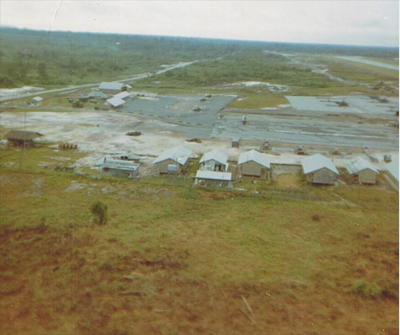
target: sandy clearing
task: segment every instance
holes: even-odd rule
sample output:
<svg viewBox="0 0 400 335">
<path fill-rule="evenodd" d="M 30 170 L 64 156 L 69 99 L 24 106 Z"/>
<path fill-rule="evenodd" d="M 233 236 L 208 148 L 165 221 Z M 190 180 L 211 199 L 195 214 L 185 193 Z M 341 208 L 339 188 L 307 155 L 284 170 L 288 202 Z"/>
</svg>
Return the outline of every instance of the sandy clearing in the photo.
<svg viewBox="0 0 400 335">
<path fill-rule="evenodd" d="M 86 152 L 88 156 L 77 161 L 76 166 L 93 166 L 106 154 L 134 153 L 142 156 L 142 164 L 149 166 L 162 151 L 177 146 L 182 145 L 191 150 L 195 156 L 199 157 L 206 152 L 216 149 L 220 150 L 228 154 L 231 161 L 237 161 L 240 153 L 246 151 L 246 148 L 232 148 L 231 139 L 213 138 L 202 140 L 203 143 L 187 142 L 188 137 L 181 133 L 180 126 L 151 119 L 143 118 L 131 115 L 108 112 L 45 112 L 13 113 L 5 112 L 0 114 L 0 124 L 7 129 L 25 129 L 42 133 L 44 137 L 40 140 L 57 143 L 67 142 L 77 144 L 80 152 Z M 303 156 L 297 156 L 290 150 L 281 148 L 279 156 L 270 156 L 271 163 L 282 164 L 300 165 Z M 385 170 L 386 165 L 383 161 L 383 154 L 389 152 L 369 152 L 380 160 L 373 165 L 380 170 Z M 355 154 L 342 157 L 332 157 L 336 166 L 343 167 L 345 161 L 359 155 Z M 142 136 L 126 136 L 127 132 L 136 130 L 142 132 Z M 366 155 L 360 155 L 367 159 Z"/>
</svg>

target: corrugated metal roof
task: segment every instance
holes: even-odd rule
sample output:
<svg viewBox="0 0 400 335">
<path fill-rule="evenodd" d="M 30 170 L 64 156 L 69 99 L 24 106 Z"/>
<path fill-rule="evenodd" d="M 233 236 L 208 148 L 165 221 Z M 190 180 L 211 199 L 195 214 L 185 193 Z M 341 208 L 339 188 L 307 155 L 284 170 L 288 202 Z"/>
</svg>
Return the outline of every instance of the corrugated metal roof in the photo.
<svg viewBox="0 0 400 335">
<path fill-rule="evenodd" d="M 123 83 L 113 82 L 102 82 L 99 87 L 100 91 L 101 89 L 108 90 L 122 90 L 122 89 L 125 85 Z"/>
<path fill-rule="evenodd" d="M 119 169 L 136 171 L 138 168 L 139 167 L 139 163 L 136 163 L 132 161 L 123 160 L 119 160 L 107 158 L 103 162 L 102 167 L 105 168 Z"/>
<path fill-rule="evenodd" d="M 231 181 L 232 179 L 232 173 L 226 172 L 222 172 L 208 171 L 198 170 L 196 174 L 196 178 L 199 179 L 217 180 L 226 181 Z"/>
<path fill-rule="evenodd" d="M 331 160 L 324 156 L 320 154 L 318 154 L 302 159 L 301 163 L 303 168 L 304 173 L 306 174 L 310 173 L 326 168 L 333 172 L 337 174 L 339 174 L 338 170 L 337 169 Z"/>
<path fill-rule="evenodd" d="M 113 96 L 115 98 L 124 99 L 128 97 L 130 97 L 130 93 L 129 93 L 125 91 L 121 92 Z"/>
<path fill-rule="evenodd" d="M 107 97 L 103 92 L 99 91 L 93 91 L 89 93 L 87 97 L 89 98 L 93 98 L 106 99 Z"/>
<path fill-rule="evenodd" d="M 126 102 L 125 101 L 119 98 L 114 97 L 112 98 L 111 98 L 105 101 L 114 107 L 117 107 L 122 105 Z"/>
<path fill-rule="evenodd" d="M 393 161 L 386 166 L 390 174 L 398 181 L 399 181 L 399 159 L 398 156 L 395 160 L 394 158 Z"/>
<path fill-rule="evenodd" d="M 255 150 L 251 150 L 240 154 L 239 158 L 238 165 L 251 161 L 253 161 L 265 167 L 270 168 L 270 162 L 269 158 L 266 154 L 262 154 Z"/>
<path fill-rule="evenodd" d="M 166 150 L 160 154 L 154 162 L 154 164 L 170 159 L 183 166 L 192 155 L 192 151 L 189 150 L 182 146 L 177 147 Z"/>
<path fill-rule="evenodd" d="M 346 168 L 350 174 L 355 174 L 367 169 L 371 170 L 378 174 L 378 170 L 374 168 L 371 164 L 360 157 L 357 157 L 345 163 Z"/>
<path fill-rule="evenodd" d="M 214 160 L 224 165 L 226 165 L 228 160 L 228 155 L 222 152 L 217 150 L 213 150 L 213 151 L 205 153 L 202 158 L 201 157 L 200 163 L 202 163 L 206 162 L 210 160 Z"/>
</svg>

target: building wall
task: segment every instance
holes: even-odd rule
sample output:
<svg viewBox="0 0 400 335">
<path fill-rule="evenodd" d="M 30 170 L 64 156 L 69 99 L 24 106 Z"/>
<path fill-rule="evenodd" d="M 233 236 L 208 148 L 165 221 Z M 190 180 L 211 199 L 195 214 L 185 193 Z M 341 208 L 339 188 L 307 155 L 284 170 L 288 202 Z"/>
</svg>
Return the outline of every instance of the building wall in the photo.
<svg viewBox="0 0 400 335">
<path fill-rule="evenodd" d="M 360 172 L 358 178 L 359 182 L 371 184 L 375 184 L 376 182 L 376 174 L 374 171 L 367 169 Z"/>
<path fill-rule="evenodd" d="M 214 166 L 213 172 L 214 171 L 221 172 L 224 172 L 226 169 L 226 165 L 224 165 L 214 160 L 210 160 L 202 163 L 202 167 L 210 165 Z"/>
<path fill-rule="evenodd" d="M 139 171 L 138 170 L 132 171 L 134 170 L 130 171 L 117 169 L 107 168 L 103 168 L 101 172 L 105 175 L 111 176 L 126 177 L 133 177 L 138 175 Z"/>
<path fill-rule="evenodd" d="M 168 165 L 173 165 L 177 164 L 174 160 L 170 159 L 163 161 L 156 164 L 156 165 L 158 169 L 159 173 L 163 174 L 170 173 L 169 171 L 168 173 Z M 179 163 L 178 165 L 178 174 L 181 173 L 182 169 L 182 167 Z"/>
<path fill-rule="evenodd" d="M 255 176 L 259 177 L 261 176 L 265 177 L 269 180 L 269 169 L 253 161 L 249 161 L 240 165 L 240 172 L 242 175 Z"/>
<path fill-rule="evenodd" d="M 112 94 L 112 95 L 120 93 L 123 90 L 111 89 L 101 89 L 101 93 L 102 92 L 105 94 Z"/>
<path fill-rule="evenodd" d="M 310 182 L 320 184 L 334 184 L 334 183 L 336 179 L 336 174 L 329 170 L 325 168 L 322 169 L 306 175 L 306 177 L 307 181 Z"/>
</svg>

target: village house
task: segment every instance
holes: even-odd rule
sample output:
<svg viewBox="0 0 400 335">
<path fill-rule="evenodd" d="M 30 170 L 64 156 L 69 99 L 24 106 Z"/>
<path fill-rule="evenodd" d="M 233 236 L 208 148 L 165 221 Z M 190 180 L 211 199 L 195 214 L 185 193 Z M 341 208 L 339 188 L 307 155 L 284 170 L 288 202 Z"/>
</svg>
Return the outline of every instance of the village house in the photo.
<svg viewBox="0 0 400 335">
<path fill-rule="evenodd" d="M 132 156 L 123 155 L 121 156 L 107 156 L 102 159 L 97 165 L 101 166 L 102 173 L 105 175 L 131 178 L 139 175 L 140 157 L 134 155 Z"/>
<path fill-rule="evenodd" d="M 182 146 L 179 146 L 174 148 L 166 150 L 160 154 L 154 162 L 156 166 L 159 173 L 162 174 L 179 174 L 184 171 L 189 167 L 189 159 L 192 155 L 192 151 Z"/>
<path fill-rule="evenodd" d="M 121 83 L 115 82 L 102 82 L 99 87 L 99 90 L 105 94 L 111 94 L 113 95 L 119 93 L 123 91 L 128 91 L 132 88 L 130 87 L 132 86 Z"/>
<path fill-rule="evenodd" d="M 126 91 L 122 91 L 124 92 L 121 92 L 117 94 L 114 95 L 113 98 L 117 98 L 119 99 L 126 100 L 130 97 L 130 93 Z"/>
<path fill-rule="evenodd" d="M 238 163 L 239 171 L 240 175 L 260 177 L 264 178 L 269 179 L 271 175 L 270 170 L 271 172 L 271 166 L 270 161 L 268 155 L 260 153 L 255 150 L 251 150 L 240 154 Z"/>
<path fill-rule="evenodd" d="M 302 159 L 301 163 L 303 168 L 304 173 L 306 176 L 307 181 L 312 183 L 319 184 L 334 184 L 336 177 L 339 173 L 337 169 L 331 160 L 321 154 L 317 154 L 312 156 Z"/>
<path fill-rule="evenodd" d="M 7 139 L 12 145 L 17 146 L 31 147 L 34 146 L 34 139 L 43 136 L 43 135 L 37 132 L 18 130 L 12 130 L 5 135 Z"/>
<path fill-rule="evenodd" d="M 386 166 L 388 173 L 389 179 L 396 187 L 398 192 L 399 182 L 399 158 L 397 157 L 393 159 L 393 161 Z"/>
<path fill-rule="evenodd" d="M 93 90 L 95 91 L 91 91 L 87 96 L 83 97 L 88 100 L 91 99 L 104 99 L 104 100 L 108 98 L 103 92 L 97 90 Z"/>
<path fill-rule="evenodd" d="M 217 150 L 214 150 L 203 155 L 200 161 L 200 170 L 207 171 L 223 172 L 228 171 L 229 164 L 227 163 L 228 159 L 228 155 L 224 153 Z"/>
<path fill-rule="evenodd" d="M 32 103 L 36 105 L 40 104 L 43 100 L 43 98 L 38 96 L 33 98 L 32 99 Z"/>
<path fill-rule="evenodd" d="M 212 171 L 198 170 L 196 174 L 195 181 L 195 185 L 207 186 L 226 187 L 232 187 L 232 174 L 229 172 L 218 172 Z"/>
<path fill-rule="evenodd" d="M 360 157 L 357 157 L 345 163 L 345 166 L 347 170 L 352 177 L 352 182 L 356 183 L 375 184 L 376 182 L 376 178 L 379 173 L 380 172 L 371 165 L 371 164 Z"/>
<path fill-rule="evenodd" d="M 105 101 L 102 107 L 103 110 L 118 109 L 116 108 L 120 107 L 125 104 L 125 101 L 119 98 L 113 97 Z"/>
</svg>

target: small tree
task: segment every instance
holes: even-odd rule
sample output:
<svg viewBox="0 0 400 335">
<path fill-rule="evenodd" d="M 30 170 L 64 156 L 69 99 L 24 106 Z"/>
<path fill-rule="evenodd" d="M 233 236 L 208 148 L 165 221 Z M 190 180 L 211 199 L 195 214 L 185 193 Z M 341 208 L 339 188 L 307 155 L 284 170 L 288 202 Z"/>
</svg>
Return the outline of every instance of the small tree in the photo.
<svg viewBox="0 0 400 335">
<path fill-rule="evenodd" d="M 97 224 L 101 225 L 106 224 L 108 217 L 108 209 L 107 205 L 100 201 L 96 201 L 94 202 L 93 202 L 90 208 L 91 212 L 95 217 L 97 222 Z"/>
</svg>

